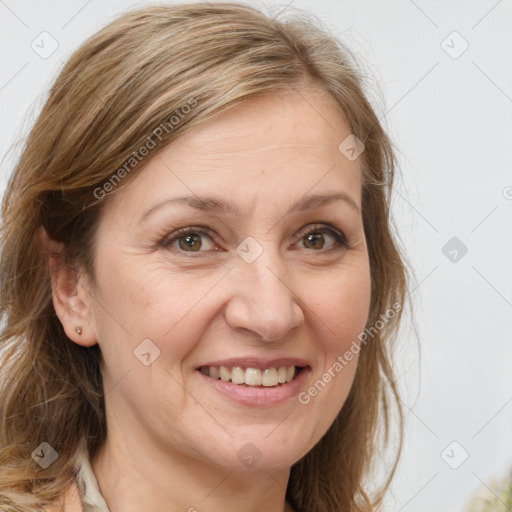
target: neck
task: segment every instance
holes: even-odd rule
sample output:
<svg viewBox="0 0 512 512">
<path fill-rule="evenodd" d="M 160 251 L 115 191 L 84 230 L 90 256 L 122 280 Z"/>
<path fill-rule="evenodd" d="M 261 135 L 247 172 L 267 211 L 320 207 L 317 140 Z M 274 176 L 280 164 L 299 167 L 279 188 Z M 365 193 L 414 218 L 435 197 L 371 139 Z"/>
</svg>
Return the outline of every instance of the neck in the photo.
<svg viewBox="0 0 512 512">
<path fill-rule="evenodd" d="M 290 472 L 289 468 L 275 471 L 262 471 L 222 468 L 210 462 L 158 447 L 142 443 L 137 435 L 132 441 L 126 434 L 117 438 L 110 435 L 101 448 L 91 460 L 91 466 L 98 482 L 99 488 L 111 512 L 134 512 L 142 510 L 165 510 L 169 512 L 199 512 L 204 509 L 210 512 L 223 512 L 227 510 L 279 512 L 293 512 L 292 508 L 285 502 L 285 494 Z"/>
</svg>

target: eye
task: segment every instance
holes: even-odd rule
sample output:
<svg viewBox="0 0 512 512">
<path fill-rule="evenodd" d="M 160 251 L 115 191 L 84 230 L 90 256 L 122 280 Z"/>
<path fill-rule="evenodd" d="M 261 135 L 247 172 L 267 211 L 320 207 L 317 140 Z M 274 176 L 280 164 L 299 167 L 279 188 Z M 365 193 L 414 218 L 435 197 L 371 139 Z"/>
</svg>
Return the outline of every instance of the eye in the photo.
<svg viewBox="0 0 512 512">
<path fill-rule="evenodd" d="M 304 243 L 304 248 L 319 251 L 329 251 L 349 248 L 349 244 L 344 234 L 340 231 L 334 228 L 323 225 L 315 225 L 303 234 L 300 242 Z"/>
<path fill-rule="evenodd" d="M 209 233 L 209 230 L 199 227 L 195 228 L 191 226 L 186 228 L 182 228 L 170 234 L 162 240 L 161 245 L 166 248 L 171 247 L 186 252 L 199 252 L 212 249 L 213 242 Z M 202 237 L 207 237 L 211 242 L 204 244 Z"/>
<path fill-rule="evenodd" d="M 203 227 L 186 227 L 177 230 L 164 238 L 160 244 L 165 248 L 172 248 L 182 252 L 195 253 L 214 250 L 214 244 L 210 230 Z M 318 252 L 327 252 L 350 248 L 350 246 L 344 234 L 335 228 L 324 225 L 315 225 L 301 235 L 299 243 L 303 244 L 301 248 L 307 249 L 311 249 Z"/>
</svg>

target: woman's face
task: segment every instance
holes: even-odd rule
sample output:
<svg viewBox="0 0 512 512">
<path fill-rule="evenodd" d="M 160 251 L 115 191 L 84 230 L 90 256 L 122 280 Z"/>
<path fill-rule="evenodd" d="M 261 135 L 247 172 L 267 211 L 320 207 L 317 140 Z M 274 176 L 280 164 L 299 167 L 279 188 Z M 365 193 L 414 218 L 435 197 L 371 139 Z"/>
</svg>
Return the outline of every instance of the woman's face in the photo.
<svg viewBox="0 0 512 512">
<path fill-rule="evenodd" d="M 183 456 L 231 469 L 246 467 L 265 470 L 289 467 L 319 442 L 338 414 L 350 390 L 358 360 L 353 343 L 366 324 L 370 299 L 370 271 L 361 213 L 360 157 L 350 162 L 337 147 L 351 133 L 330 98 L 316 89 L 257 98 L 226 111 L 190 130 L 152 159 L 134 179 L 107 198 L 97 233 L 95 259 L 96 281 L 91 290 L 89 324 L 101 348 L 109 436 L 119 434 L 125 442 L 144 447 L 144 454 Z M 236 384 L 216 377 L 240 379 L 261 379 L 269 386 Z M 303 368 L 289 384 L 275 383 L 285 378 L 288 365 Z M 355 355 L 350 362 L 342 356 L 351 349 Z M 219 368 L 239 367 L 231 374 Z"/>
</svg>

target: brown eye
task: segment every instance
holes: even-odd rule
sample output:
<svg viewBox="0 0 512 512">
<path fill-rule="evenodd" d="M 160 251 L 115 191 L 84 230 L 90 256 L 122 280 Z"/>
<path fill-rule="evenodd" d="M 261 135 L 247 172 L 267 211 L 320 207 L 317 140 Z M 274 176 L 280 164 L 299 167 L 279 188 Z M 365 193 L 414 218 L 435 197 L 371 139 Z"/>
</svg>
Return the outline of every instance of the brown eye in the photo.
<svg viewBox="0 0 512 512">
<path fill-rule="evenodd" d="M 198 228 L 194 229 L 188 228 L 183 228 L 167 236 L 161 243 L 162 246 L 166 248 L 171 248 L 184 252 L 203 252 L 209 250 L 211 250 L 214 244 L 210 236 L 207 231 Z M 207 243 L 203 240 L 206 239 Z"/>
<path fill-rule="evenodd" d="M 178 239 L 180 249 L 187 251 L 188 250 L 197 251 L 201 248 L 202 244 L 201 240 L 200 235 L 194 234 L 183 236 Z"/>
<path fill-rule="evenodd" d="M 307 248 L 318 249 L 323 249 L 325 242 L 324 235 L 321 233 L 310 233 L 304 237 L 305 245 Z"/>
<path fill-rule="evenodd" d="M 349 248 L 349 245 L 344 234 L 335 229 L 324 226 L 315 226 L 302 236 L 301 241 L 304 245 L 303 248 L 319 251 L 327 251 L 345 248 Z"/>
</svg>

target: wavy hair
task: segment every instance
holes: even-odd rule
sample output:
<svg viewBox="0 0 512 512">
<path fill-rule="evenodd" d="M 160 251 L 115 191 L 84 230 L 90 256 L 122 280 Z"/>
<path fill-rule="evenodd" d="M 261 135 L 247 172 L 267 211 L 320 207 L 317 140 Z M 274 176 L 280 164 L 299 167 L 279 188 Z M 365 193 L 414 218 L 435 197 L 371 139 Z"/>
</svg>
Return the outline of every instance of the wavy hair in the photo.
<svg viewBox="0 0 512 512">
<path fill-rule="evenodd" d="M 53 307 L 48 258 L 41 249 L 38 236 L 43 227 L 51 238 L 64 244 L 64 260 L 72 269 L 84 269 L 94 283 L 94 236 L 102 206 L 108 201 L 108 182 L 121 173 L 125 184 L 143 168 L 145 161 L 126 169 L 126 163 L 160 130 L 153 156 L 182 134 L 215 115 L 255 96 L 316 85 L 331 95 L 353 134 L 366 144 L 362 156 L 362 214 L 369 255 L 371 278 L 371 303 L 367 326 L 371 328 L 394 303 L 403 304 L 406 296 L 407 271 L 390 215 L 390 201 L 397 163 L 393 146 L 364 92 L 364 75 L 350 51 L 308 14 L 298 11 L 282 20 L 245 5 L 225 2 L 146 7 L 123 14 L 88 39 L 73 53 L 53 83 L 45 103 L 28 136 L 9 181 L 2 207 L 0 268 L 2 317 L 0 383 L 0 510 L 32 512 L 56 501 L 71 485 L 78 455 L 83 442 L 92 457 L 107 436 L 99 348 L 80 346 L 67 337 Z M 380 504 L 396 467 L 402 446 L 403 418 L 392 361 L 393 347 L 401 317 L 401 310 L 361 348 L 357 370 L 349 396 L 325 436 L 300 460 L 293 464 L 285 496 L 299 512 L 369 512 Z M 393 462 L 380 486 L 370 490 L 366 484 L 380 453 L 377 440 L 389 438 L 395 424 Z M 60 456 L 44 470 L 30 456 L 43 440 L 53 446 Z M 193 102 L 176 127 L 171 118 Z"/>
</svg>

